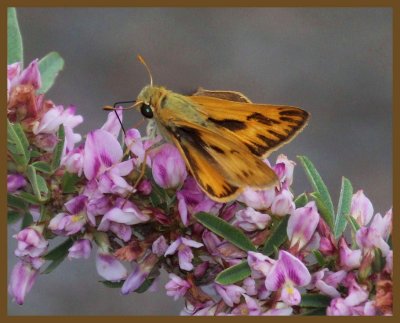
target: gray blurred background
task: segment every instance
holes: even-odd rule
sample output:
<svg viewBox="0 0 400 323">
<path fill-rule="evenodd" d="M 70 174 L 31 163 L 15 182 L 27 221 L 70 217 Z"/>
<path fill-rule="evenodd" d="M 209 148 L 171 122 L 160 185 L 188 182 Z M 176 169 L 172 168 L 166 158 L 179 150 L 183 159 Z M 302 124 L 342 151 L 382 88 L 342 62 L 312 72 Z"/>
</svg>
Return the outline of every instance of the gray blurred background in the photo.
<svg viewBox="0 0 400 323">
<path fill-rule="evenodd" d="M 139 52 L 151 67 L 155 82 L 179 93 L 189 93 L 197 88 L 236 90 L 244 93 L 255 102 L 294 105 L 311 112 L 312 117 L 308 127 L 290 144 L 278 151 L 293 159 L 298 155 L 306 155 L 314 162 L 330 189 L 336 206 L 342 175 L 351 180 L 355 190 L 362 189 L 371 200 L 377 212 L 385 212 L 392 204 L 392 9 L 378 8 L 357 9 L 293 8 L 213 8 L 197 9 L 193 8 L 49 9 L 22 8 L 17 10 L 24 42 L 25 62 L 42 57 L 50 51 L 58 51 L 65 60 L 65 69 L 46 96 L 58 104 L 75 104 L 86 122 L 77 129 L 82 134 L 101 126 L 107 117 L 101 107 L 119 100 L 134 99 L 140 90 L 149 80 L 145 70 L 135 57 Z M 179 301 L 175 302 L 164 294 L 165 276 L 157 293 L 121 296 L 118 290 L 109 289 L 100 284 L 93 259 L 66 261 L 54 272 L 40 277 L 22 307 L 9 301 L 9 315 L 177 315 L 184 304 Z M 296 194 L 311 189 L 301 168 L 296 167 L 294 188 Z M 125 114 L 125 127 L 133 125 L 140 117 L 136 112 Z M 13 254 L 16 244 L 13 240 L 9 245 L 9 271 L 16 262 Z M 274 153 L 270 159 L 274 162 L 278 153 Z"/>
</svg>

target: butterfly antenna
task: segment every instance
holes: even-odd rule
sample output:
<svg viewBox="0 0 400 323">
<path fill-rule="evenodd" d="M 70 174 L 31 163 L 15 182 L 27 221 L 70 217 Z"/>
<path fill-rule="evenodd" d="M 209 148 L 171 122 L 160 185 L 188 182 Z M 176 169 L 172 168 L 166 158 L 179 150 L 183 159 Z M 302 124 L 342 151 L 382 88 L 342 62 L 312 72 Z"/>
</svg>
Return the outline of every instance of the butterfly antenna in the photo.
<svg viewBox="0 0 400 323">
<path fill-rule="evenodd" d="M 150 69 L 147 64 L 144 60 L 142 56 L 141 55 L 137 55 L 138 60 L 144 65 L 149 75 L 150 79 L 150 86 L 153 86 L 153 82 L 152 75 Z"/>
</svg>

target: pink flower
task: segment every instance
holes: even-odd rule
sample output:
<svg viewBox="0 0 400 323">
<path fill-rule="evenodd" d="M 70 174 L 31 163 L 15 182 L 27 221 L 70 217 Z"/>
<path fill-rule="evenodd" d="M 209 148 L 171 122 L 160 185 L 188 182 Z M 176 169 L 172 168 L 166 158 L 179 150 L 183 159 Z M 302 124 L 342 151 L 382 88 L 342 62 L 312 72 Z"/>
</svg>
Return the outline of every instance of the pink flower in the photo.
<svg viewBox="0 0 400 323">
<path fill-rule="evenodd" d="M 32 85 L 34 89 L 38 90 L 41 86 L 41 77 L 38 65 L 38 59 L 35 59 L 29 64 L 27 68 L 20 72 L 21 65 L 20 63 L 16 63 L 8 65 L 7 72 L 7 78 L 10 83 L 10 90 L 18 85 L 23 85 L 27 84 Z"/>
<path fill-rule="evenodd" d="M 248 251 L 248 255 L 247 260 L 250 267 L 252 271 L 252 277 L 254 278 L 258 278 L 265 277 L 269 276 L 270 271 L 274 265 L 276 261 L 276 260 L 273 259 L 260 253 L 251 251 Z"/>
<path fill-rule="evenodd" d="M 351 204 L 350 215 L 357 221 L 359 225 L 364 226 L 366 226 L 370 221 L 373 215 L 373 206 L 370 200 L 364 195 L 363 190 L 359 190 L 358 192 L 353 195 Z"/>
<path fill-rule="evenodd" d="M 132 128 L 133 129 L 129 129 L 126 133 L 125 139 L 125 143 L 126 145 L 134 156 L 133 159 L 135 166 L 137 166 L 143 163 L 146 149 L 145 144 L 140 134 L 139 130 Z M 151 160 L 150 156 L 147 156 L 146 164 L 150 167 L 151 165 Z"/>
<path fill-rule="evenodd" d="M 187 176 L 187 173 L 185 163 L 180 154 L 177 148 L 170 144 L 164 144 L 161 148 L 156 154 L 153 159 L 152 166 L 152 171 L 153 177 L 156 183 L 161 187 L 166 189 L 171 188 L 175 188 L 182 185 Z"/>
<path fill-rule="evenodd" d="M 313 274 L 311 283 L 306 287 L 309 289 L 317 288 L 322 294 L 330 296 L 331 298 L 340 297 L 340 293 L 337 290 L 338 284 L 342 282 L 345 278 L 347 274 L 346 271 L 342 270 L 335 272 L 329 272 L 327 268 L 325 268 Z"/>
<path fill-rule="evenodd" d="M 289 214 L 294 210 L 295 206 L 293 199 L 293 195 L 289 190 L 285 189 L 283 189 L 276 195 L 273 201 L 271 206 L 271 210 L 272 214 L 280 216 L 285 216 L 283 215 Z"/>
<path fill-rule="evenodd" d="M 15 251 L 15 255 L 19 257 L 29 256 L 32 257 L 38 257 L 44 254 L 47 249 L 48 245 L 48 241 L 44 239 L 40 227 L 29 227 L 24 229 L 17 234 L 12 237 L 17 239 L 18 243 L 18 247 Z"/>
<path fill-rule="evenodd" d="M 17 304 L 22 305 L 24 301 L 27 294 L 31 289 L 36 280 L 39 273 L 38 269 L 43 262 L 44 261 L 37 262 L 34 264 L 20 260 L 17 263 L 12 270 L 8 287 L 8 291 L 9 293 Z"/>
<path fill-rule="evenodd" d="M 201 190 L 194 179 L 192 177 L 188 176 L 181 190 L 177 193 L 178 205 L 178 210 L 183 224 L 186 226 L 189 224 L 189 215 L 194 214 L 201 211 L 211 213 L 215 213 L 219 209 L 221 205 L 213 201 L 206 196 Z"/>
<path fill-rule="evenodd" d="M 114 111 L 113 111 L 109 113 L 108 112 L 107 120 L 101 128 L 101 129 L 106 131 L 108 132 L 116 138 L 118 138 L 119 133 L 121 129 L 121 125 Z M 117 110 L 116 112 L 118 115 L 122 123 L 122 120 L 123 116 L 122 115 L 122 110 Z"/>
<path fill-rule="evenodd" d="M 375 215 L 369 227 L 362 227 L 357 231 L 356 235 L 356 239 L 358 246 L 366 251 L 373 249 L 375 247 L 380 248 L 384 256 L 386 256 L 390 249 L 390 248 L 386 241 L 391 231 L 392 221 L 392 210 L 390 209 L 383 218 L 379 213 Z"/>
<path fill-rule="evenodd" d="M 236 304 L 240 303 L 240 299 L 243 294 L 245 294 L 245 290 L 243 288 L 236 285 L 222 285 L 215 283 L 214 286 L 217 292 L 222 298 L 226 304 L 230 307 L 233 307 L 235 303 Z"/>
<path fill-rule="evenodd" d="M 8 174 L 7 177 L 7 191 L 11 193 L 13 193 L 15 192 L 26 185 L 27 183 L 24 177 L 25 176 L 23 176 L 19 174 Z"/>
<path fill-rule="evenodd" d="M 124 241 L 129 241 L 131 237 L 132 232 L 130 226 L 136 224 L 146 222 L 150 219 L 148 215 L 143 214 L 132 202 L 124 200 L 125 199 L 118 198 L 115 203 L 115 207 L 106 212 L 103 217 L 98 227 L 98 230 L 107 232 L 109 230 L 115 233 L 118 237 Z"/>
<path fill-rule="evenodd" d="M 311 276 L 305 265 L 297 258 L 285 251 L 281 250 L 279 252 L 279 257 L 277 261 L 270 270 L 265 283 L 266 288 L 271 291 L 276 291 L 281 289 L 281 300 L 289 305 L 298 305 L 301 300 L 300 292 L 294 287 L 298 286 L 300 287 L 309 284 L 311 280 Z"/>
<path fill-rule="evenodd" d="M 157 262 L 159 258 L 154 254 L 150 253 L 141 263 L 137 265 L 135 269 L 127 278 L 121 288 L 121 294 L 126 295 L 134 291 L 142 285 L 149 275 L 151 271 Z"/>
<path fill-rule="evenodd" d="M 277 174 L 284 189 L 287 189 L 292 185 L 293 181 L 293 175 L 294 167 L 296 164 L 295 162 L 288 159 L 286 155 L 280 154 L 277 159 L 276 162 L 275 166 L 273 168 L 276 174 Z"/>
<path fill-rule="evenodd" d="M 99 275 L 108 281 L 119 281 L 126 278 L 127 274 L 127 270 L 113 255 L 107 252 L 100 251 L 97 255 L 96 260 L 96 268 Z"/>
<path fill-rule="evenodd" d="M 249 188 L 245 188 L 244 192 L 239 196 L 237 200 L 244 203 L 249 207 L 251 207 L 257 210 L 266 210 L 270 208 L 275 197 L 275 191 L 274 189 L 266 190 L 256 190 Z"/>
<path fill-rule="evenodd" d="M 199 248 L 203 246 L 203 244 L 183 237 L 180 237 L 172 243 L 165 252 L 164 256 L 172 255 L 178 251 L 179 267 L 184 270 L 189 271 L 193 270 L 193 264 L 191 263 L 194 256 L 193 255 L 191 248 Z"/>
<path fill-rule="evenodd" d="M 292 315 L 293 311 L 293 308 L 282 302 L 278 302 L 275 306 L 274 308 L 270 309 L 261 315 L 266 316 L 288 316 Z"/>
<path fill-rule="evenodd" d="M 152 252 L 158 256 L 161 257 L 165 253 L 168 248 L 168 245 L 164 236 L 161 235 L 161 236 L 154 241 L 152 245 Z"/>
<path fill-rule="evenodd" d="M 66 236 L 74 234 L 78 232 L 83 228 L 86 223 L 86 205 L 88 198 L 84 195 L 79 195 L 65 203 L 65 207 L 69 213 L 61 213 L 57 214 L 54 218 L 53 217 L 47 227 L 57 234 Z"/>
<path fill-rule="evenodd" d="M 311 239 L 318 225 L 320 217 L 319 215 L 314 201 L 311 201 L 301 208 L 295 209 L 289 219 L 287 229 L 287 234 L 290 241 L 290 247 L 297 245 L 298 250 L 302 249 Z"/>
<path fill-rule="evenodd" d="M 88 180 L 98 179 L 98 188 L 100 192 L 105 193 L 124 194 L 133 189 L 122 176 L 128 175 L 133 169 L 133 164 L 132 160 L 120 162 L 123 156 L 123 152 L 119 143 L 115 137 L 107 131 L 99 129 L 89 133 L 85 142 L 83 167 L 85 176 Z"/>
<path fill-rule="evenodd" d="M 66 169 L 68 172 L 78 174 L 76 175 L 81 176 L 83 171 L 83 162 L 84 154 L 83 147 L 78 147 L 70 151 L 65 155 L 63 157 L 61 161 L 61 165 L 64 165 Z"/>
<path fill-rule="evenodd" d="M 345 301 L 341 298 L 336 298 L 331 301 L 330 305 L 327 309 L 327 315 L 332 316 L 347 316 L 351 315 L 351 311 L 350 307 L 346 305 Z"/>
<path fill-rule="evenodd" d="M 152 186 L 150 181 L 146 179 L 143 179 L 139 184 L 137 188 L 138 192 L 141 194 L 146 195 L 150 195 L 152 191 Z"/>
<path fill-rule="evenodd" d="M 348 271 L 357 268 L 359 268 L 361 264 L 361 251 L 360 249 L 354 250 L 350 249 L 347 244 L 344 238 L 342 237 L 339 242 L 339 249 L 340 263 L 341 267 Z"/>
<path fill-rule="evenodd" d="M 241 315 L 258 316 L 262 314 L 261 307 L 259 301 L 245 294 L 243 294 L 244 300 L 245 298 L 245 303 L 240 304 L 232 310 L 231 314 L 234 315 Z"/>
<path fill-rule="evenodd" d="M 73 258 L 78 259 L 82 258 L 87 259 L 90 257 L 91 250 L 92 248 L 91 241 L 87 239 L 80 239 L 76 241 L 75 241 L 73 245 L 68 249 L 68 258 L 71 259 Z"/>
<path fill-rule="evenodd" d="M 48 110 L 40 120 L 35 122 L 32 127 L 32 130 L 35 135 L 40 134 L 38 133 L 52 134 L 56 133 L 62 123 L 66 129 L 68 127 L 72 129 L 83 122 L 83 117 L 79 115 L 75 115 L 76 107 L 70 106 L 66 109 L 61 105 L 56 106 Z"/>
<path fill-rule="evenodd" d="M 264 230 L 267 225 L 270 222 L 271 218 L 268 214 L 262 213 L 255 211 L 252 207 L 248 207 L 245 209 L 239 210 L 236 214 L 236 221 L 233 223 L 238 226 L 244 230 L 247 231 Z"/>
<path fill-rule="evenodd" d="M 170 296 L 174 297 L 175 302 L 179 297 L 183 297 L 191 286 L 191 284 L 187 281 L 172 273 L 170 273 L 169 276 L 170 280 L 169 281 L 165 286 L 165 287 L 167 291 L 167 295 Z"/>
</svg>

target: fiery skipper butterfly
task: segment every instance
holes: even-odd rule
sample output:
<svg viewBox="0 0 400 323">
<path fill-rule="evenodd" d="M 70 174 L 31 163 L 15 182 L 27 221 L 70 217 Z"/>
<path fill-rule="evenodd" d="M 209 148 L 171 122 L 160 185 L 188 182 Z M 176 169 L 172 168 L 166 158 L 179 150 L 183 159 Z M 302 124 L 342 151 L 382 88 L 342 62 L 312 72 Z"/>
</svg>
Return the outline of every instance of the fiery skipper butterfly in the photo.
<svg viewBox="0 0 400 323">
<path fill-rule="evenodd" d="M 245 96 L 239 92 L 227 91 L 210 91 L 201 89 L 191 96 L 186 96 L 172 92 L 163 87 L 153 85 L 152 77 L 149 69 L 142 57 L 138 56 L 139 60 L 146 68 L 150 77 L 150 85 L 145 86 L 138 95 L 136 102 L 132 107 L 139 108 L 144 117 L 154 122 L 156 130 L 168 141 L 173 143 L 179 150 L 189 170 L 204 192 L 212 199 L 219 202 L 226 202 L 235 198 L 247 187 L 266 189 L 276 186 L 279 182 L 275 172 L 261 160 L 273 151 L 292 140 L 306 125 L 309 117 L 309 113 L 297 107 L 253 103 Z"/>
</svg>

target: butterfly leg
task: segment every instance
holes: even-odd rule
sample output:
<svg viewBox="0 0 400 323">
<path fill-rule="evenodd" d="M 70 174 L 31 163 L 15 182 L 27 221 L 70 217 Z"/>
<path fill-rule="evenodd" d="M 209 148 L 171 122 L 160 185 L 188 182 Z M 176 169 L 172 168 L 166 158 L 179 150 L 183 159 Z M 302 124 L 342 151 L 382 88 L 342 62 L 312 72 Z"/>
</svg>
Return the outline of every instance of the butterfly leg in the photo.
<svg viewBox="0 0 400 323">
<path fill-rule="evenodd" d="M 134 184 L 132 187 L 132 189 L 128 194 L 125 199 L 125 201 L 122 205 L 122 208 L 129 199 L 131 195 L 135 192 L 138 185 L 143 178 L 145 174 L 147 162 L 147 158 L 149 155 L 150 151 L 160 147 L 163 143 L 159 142 L 153 145 L 146 150 L 144 156 L 139 175 Z"/>
</svg>

